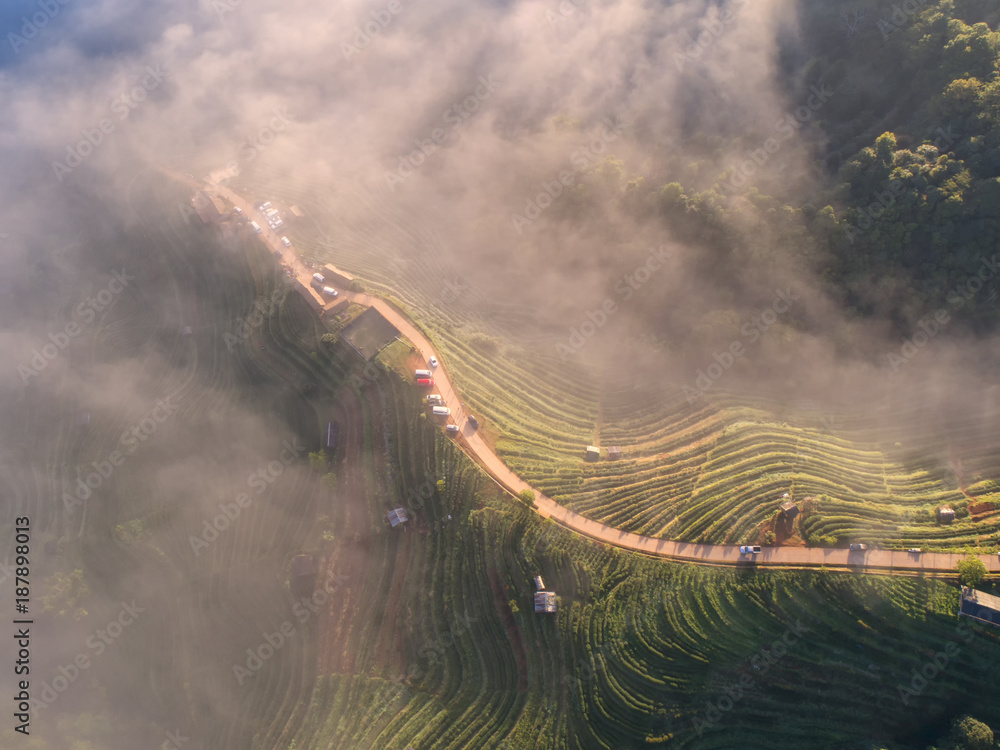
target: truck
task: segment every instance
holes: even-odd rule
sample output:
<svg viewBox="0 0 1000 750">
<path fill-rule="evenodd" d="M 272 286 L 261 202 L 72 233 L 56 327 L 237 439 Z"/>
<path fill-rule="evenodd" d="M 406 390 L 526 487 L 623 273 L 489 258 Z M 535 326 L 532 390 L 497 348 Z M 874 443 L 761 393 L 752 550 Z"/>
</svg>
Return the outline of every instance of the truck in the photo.
<svg viewBox="0 0 1000 750">
<path fill-rule="evenodd" d="M 432 406 L 432 412 L 433 416 L 442 416 L 446 417 L 451 415 L 450 408 L 445 406 Z"/>
<path fill-rule="evenodd" d="M 250 225 L 254 230 L 254 231 L 259 234 L 263 231 L 262 230 L 259 224 L 255 221 L 250 221 Z"/>
<path fill-rule="evenodd" d="M 416 382 L 418 386 L 427 387 L 433 387 L 434 383 L 433 379 L 429 378 L 418 378 Z"/>
</svg>

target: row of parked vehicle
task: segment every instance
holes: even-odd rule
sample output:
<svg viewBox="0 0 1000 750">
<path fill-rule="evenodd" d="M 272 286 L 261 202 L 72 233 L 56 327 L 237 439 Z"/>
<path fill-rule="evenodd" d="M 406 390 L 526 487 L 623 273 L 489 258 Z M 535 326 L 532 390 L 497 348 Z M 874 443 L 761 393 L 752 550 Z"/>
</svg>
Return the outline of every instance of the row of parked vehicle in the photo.
<svg viewBox="0 0 1000 750">
<path fill-rule="evenodd" d="M 451 416 L 450 408 L 446 406 L 443 397 L 439 394 L 432 394 L 425 396 L 425 401 L 431 408 L 432 415 L 440 417 L 447 417 Z M 415 369 L 414 374 L 417 386 L 433 388 L 435 384 L 432 370 L 422 369 Z M 454 435 L 458 433 L 459 429 L 457 425 L 450 423 L 446 425 L 446 430 L 449 435 Z M 467 419 L 469 425 L 474 429 L 478 429 L 479 423 L 471 414 Z M 429 363 L 432 368 L 436 368 L 439 364 L 435 356 L 429 357 Z"/>
</svg>

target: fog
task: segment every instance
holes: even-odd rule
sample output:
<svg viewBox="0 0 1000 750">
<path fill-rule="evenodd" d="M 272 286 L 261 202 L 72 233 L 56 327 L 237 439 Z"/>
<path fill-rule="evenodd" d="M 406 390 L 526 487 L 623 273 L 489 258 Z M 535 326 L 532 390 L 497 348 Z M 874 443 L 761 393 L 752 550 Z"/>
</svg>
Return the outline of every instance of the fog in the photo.
<svg viewBox="0 0 1000 750">
<path fill-rule="evenodd" d="M 801 61 L 797 2 L 780 0 L 716 4 L 702 0 L 517 0 L 493 2 L 199 0 L 137 4 L 119 0 L 8 4 L 0 18 L 7 37 L 0 61 L 0 96 L 7 114 L 0 122 L 0 262 L 0 412 L 7 416 L 2 442 L 5 524 L 21 513 L 54 523 L 50 549 L 83 525 L 82 505 L 58 522 L 61 498 L 75 486 L 51 429 L 37 425 L 87 413 L 104 431 L 85 459 L 99 462 L 166 397 L 185 404 L 187 419 L 160 422 L 136 456 L 150 479 L 131 491 L 174 498 L 186 528 L 197 528 L 215 505 L 246 488 L 248 475 L 276 457 L 295 429 L 229 394 L 226 377 L 195 374 L 211 350 L 200 345 L 179 360 L 175 340 L 210 278 L 161 286 L 164 264 L 155 251 L 175 229 L 153 226 L 132 200 L 161 169 L 198 178 L 220 169 L 265 190 L 270 181 L 338 210 L 337 240 L 407 265 L 427 263 L 463 283 L 468 298 L 511 314 L 480 323 L 553 367 L 578 366 L 680 398 L 689 390 L 740 392 L 834 412 L 874 409 L 889 430 L 909 427 L 915 402 L 925 424 L 959 413 L 986 442 L 999 404 L 990 389 L 996 338 L 977 338 L 951 319 L 929 331 L 936 308 L 914 301 L 911 327 L 859 318 L 825 290 L 821 260 L 783 254 L 767 210 L 743 212 L 725 231 L 746 241 L 747 252 L 721 258 L 678 234 L 658 212 L 630 211 L 618 196 L 637 177 L 656 190 L 674 180 L 699 191 L 730 178 L 770 138 L 779 144 L 749 181 L 793 206 L 821 188 L 822 128 L 825 82 L 781 73 L 781 52 Z M 122 596 L 163 594 L 199 568 L 192 558 L 188 568 L 142 565 L 122 575 L 96 608 L 115 614 Z M 36 368 L 31 357 L 74 323 L 98 342 L 90 355 L 72 347 Z M 53 629 L 47 642 L 63 644 L 39 656 L 45 676 L 73 656 L 88 633 Z M 578 216 L 572 186 L 586 174 L 597 209 Z M 143 332 L 128 329 L 129 316 L 155 309 L 161 325 Z M 108 286 L 121 269 L 137 278 L 118 292 Z M 715 363 L 723 369 L 704 389 L 698 379 Z M 220 273 L 240 275 L 238 266 L 221 264 Z M 107 287 L 107 302 L 87 303 Z M 203 411 L 184 396 L 213 405 Z"/>
</svg>

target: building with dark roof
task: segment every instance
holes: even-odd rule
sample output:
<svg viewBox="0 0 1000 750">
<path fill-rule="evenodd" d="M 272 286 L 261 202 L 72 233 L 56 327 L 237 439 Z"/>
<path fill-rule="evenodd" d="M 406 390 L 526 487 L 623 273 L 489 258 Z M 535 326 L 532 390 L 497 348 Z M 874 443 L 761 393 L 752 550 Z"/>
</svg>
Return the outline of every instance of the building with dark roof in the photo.
<svg viewBox="0 0 1000 750">
<path fill-rule="evenodd" d="M 316 568 L 315 561 L 312 555 L 302 554 L 293 558 L 292 563 L 292 574 L 293 578 L 304 576 L 316 575 Z"/>
<path fill-rule="evenodd" d="M 391 527 L 394 528 L 399 525 L 404 524 L 408 521 L 408 516 L 404 508 L 400 507 L 390 511 L 387 514 L 388 519 Z"/>
<path fill-rule="evenodd" d="M 791 518 L 798 514 L 799 511 L 797 506 L 793 501 L 783 503 L 780 507 L 780 511 L 785 518 Z"/>
<path fill-rule="evenodd" d="M 545 591 L 539 591 L 534 594 L 534 611 L 537 613 L 552 613 L 556 612 L 556 596 L 555 592 Z"/>
<path fill-rule="evenodd" d="M 968 617 L 978 621 L 1000 627 L 1000 597 L 989 594 L 967 587 L 963 587 L 959 615 Z"/>
</svg>

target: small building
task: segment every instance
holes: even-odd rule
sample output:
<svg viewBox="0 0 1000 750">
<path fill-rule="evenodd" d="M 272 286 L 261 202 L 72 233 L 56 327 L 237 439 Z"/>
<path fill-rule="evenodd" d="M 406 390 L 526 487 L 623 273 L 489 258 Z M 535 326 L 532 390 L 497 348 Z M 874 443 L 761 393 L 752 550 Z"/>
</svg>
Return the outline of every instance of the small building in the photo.
<svg viewBox="0 0 1000 750">
<path fill-rule="evenodd" d="M 595 462 L 599 460 L 600 456 L 600 448 L 595 446 L 587 446 L 585 460 L 591 462 Z"/>
<path fill-rule="evenodd" d="M 322 273 L 327 282 L 349 290 L 354 279 L 352 275 L 337 268 L 331 264 L 327 264 L 322 268 Z"/>
<path fill-rule="evenodd" d="M 556 612 L 556 596 L 555 592 L 545 591 L 539 591 L 534 594 L 534 611 L 537 613 L 552 613 Z"/>
<path fill-rule="evenodd" d="M 323 309 L 323 303 L 313 295 L 312 291 L 297 279 L 293 279 L 292 284 L 293 288 L 302 296 L 313 310 L 320 313 Z"/>
<path fill-rule="evenodd" d="M 534 575 L 534 583 L 537 591 L 541 591 L 545 588 L 544 583 L 540 575 Z"/>
<path fill-rule="evenodd" d="M 297 205 L 293 205 L 289 207 L 290 214 L 297 219 L 304 218 L 305 214 L 303 210 Z"/>
<path fill-rule="evenodd" d="M 316 573 L 316 566 L 314 556 L 306 554 L 301 554 L 293 558 L 292 563 L 292 578 L 299 578 L 305 576 L 314 576 Z"/>
<path fill-rule="evenodd" d="M 938 508 L 938 521 L 941 523 L 951 523 L 955 518 L 955 511 L 951 508 L 947 506 L 942 506 Z"/>
<path fill-rule="evenodd" d="M 995 626 L 1000 626 L 1000 597 L 963 586 L 960 607 L 958 614 Z"/>
<path fill-rule="evenodd" d="M 798 514 L 799 510 L 796 504 L 792 501 L 789 501 L 782 504 L 780 507 L 781 514 L 787 519 L 793 518 Z"/>
<path fill-rule="evenodd" d="M 325 442 L 325 447 L 330 450 L 335 449 L 337 445 L 339 436 L 339 424 L 335 422 L 330 422 L 327 426 Z"/>
<path fill-rule="evenodd" d="M 350 304 L 350 299 L 342 298 L 335 301 L 329 306 L 325 308 L 322 317 L 325 321 L 332 319 L 348 308 Z"/>
<path fill-rule="evenodd" d="M 317 570 L 316 562 L 312 555 L 300 554 L 292 558 L 290 588 L 295 596 L 310 596 L 314 593 Z"/>
<path fill-rule="evenodd" d="M 622 457 L 622 448 L 619 446 L 610 446 L 607 450 L 609 460 L 614 461 L 620 460 Z"/>
<path fill-rule="evenodd" d="M 388 519 L 391 527 L 394 528 L 399 525 L 404 524 L 409 520 L 405 509 L 400 507 L 390 511 L 387 514 Z"/>
</svg>

